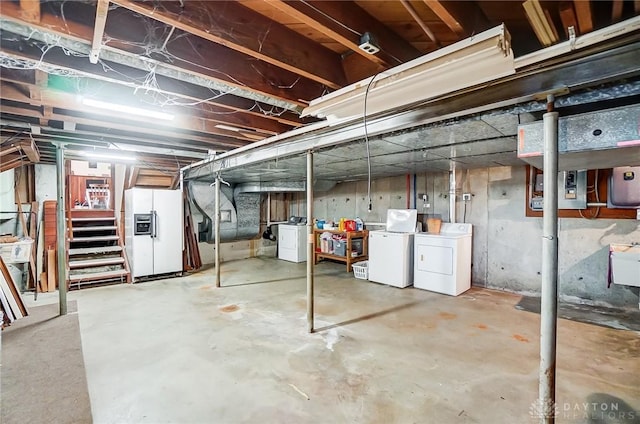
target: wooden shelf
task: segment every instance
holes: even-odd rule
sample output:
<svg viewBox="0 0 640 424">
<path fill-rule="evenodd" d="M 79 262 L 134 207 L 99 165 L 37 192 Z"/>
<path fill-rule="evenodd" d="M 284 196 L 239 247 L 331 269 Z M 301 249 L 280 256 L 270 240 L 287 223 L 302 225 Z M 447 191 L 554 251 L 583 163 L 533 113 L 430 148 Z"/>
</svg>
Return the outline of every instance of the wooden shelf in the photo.
<svg viewBox="0 0 640 424">
<path fill-rule="evenodd" d="M 328 259 L 343 262 L 345 262 L 347 267 L 347 272 L 351 272 L 353 263 L 366 260 L 368 259 L 368 230 L 356 231 L 323 230 L 318 229 L 314 229 L 313 249 L 314 251 L 314 263 L 317 264 L 322 259 Z M 346 236 L 346 241 L 345 256 L 336 255 L 331 253 L 317 251 L 317 248 L 320 244 L 320 235 L 324 233 L 338 234 Z M 356 257 L 351 257 L 352 245 L 352 240 L 362 238 L 362 254 Z"/>
</svg>

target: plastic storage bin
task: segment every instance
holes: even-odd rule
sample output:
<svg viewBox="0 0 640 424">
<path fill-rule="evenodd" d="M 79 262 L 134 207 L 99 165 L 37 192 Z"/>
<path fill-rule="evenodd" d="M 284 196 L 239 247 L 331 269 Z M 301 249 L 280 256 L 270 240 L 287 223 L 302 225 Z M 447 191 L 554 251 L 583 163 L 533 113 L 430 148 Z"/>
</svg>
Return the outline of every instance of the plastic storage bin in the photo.
<svg viewBox="0 0 640 424">
<path fill-rule="evenodd" d="M 346 247 L 347 243 L 346 240 L 334 240 L 334 254 L 338 256 L 346 256 Z"/>
<path fill-rule="evenodd" d="M 368 261 L 364 261 L 360 262 L 357 262 L 352 265 L 354 273 L 355 278 L 359 279 L 368 280 Z"/>
</svg>

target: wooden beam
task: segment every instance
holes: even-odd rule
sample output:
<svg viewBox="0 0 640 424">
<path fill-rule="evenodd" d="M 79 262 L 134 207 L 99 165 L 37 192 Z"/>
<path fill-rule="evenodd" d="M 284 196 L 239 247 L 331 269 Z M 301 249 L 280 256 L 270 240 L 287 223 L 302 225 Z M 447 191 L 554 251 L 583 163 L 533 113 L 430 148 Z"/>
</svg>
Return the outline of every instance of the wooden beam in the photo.
<svg viewBox="0 0 640 424">
<path fill-rule="evenodd" d="M 559 12 L 565 34 L 568 38 L 569 35 L 568 30 L 569 27 L 573 27 L 577 36 L 580 34 L 579 28 L 577 22 L 577 20 L 573 6 L 573 3 L 570 1 L 562 1 L 559 5 Z"/>
<path fill-rule="evenodd" d="M 132 170 L 128 184 L 128 188 L 130 188 L 135 187 L 138 176 L 140 172 L 140 168 L 136 166 L 132 166 Z"/>
<path fill-rule="evenodd" d="M 235 112 L 275 121 L 288 126 L 301 126 L 305 122 L 314 122 L 307 119 L 301 120 L 298 114 L 258 101 L 229 94 L 214 95 L 210 89 L 195 84 L 166 77 L 159 75 L 155 75 L 156 88 L 154 93 L 169 97 L 180 97 L 175 101 L 179 104 L 210 104 L 227 110 L 227 114 Z M 112 63 L 107 68 L 90 66 L 84 58 L 67 56 L 56 48 L 48 50 L 45 63 L 50 63 L 59 68 L 73 70 L 81 75 L 101 81 L 106 81 L 129 87 L 135 86 L 132 80 L 144 80 L 147 72 Z M 18 42 L 12 41 L 3 42 L 3 47 L 6 53 L 20 60 L 32 60 L 39 63 L 42 59 L 42 52 L 37 48 L 29 48 L 28 54 L 24 50 L 24 46 Z M 33 71 L 4 69 L 2 73 L 2 79 L 21 81 L 27 79 L 34 80 Z M 3 13 L 10 4 L 3 6 Z M 12 51 L 11 45 L 16 46 Z M 149 65 L 154 65 L 152 60 Z"/>
<path fill-rule="evenodd" d="M 136 2 L 131 0 L 113 0 L 112 2 L 135 12 L 224 46 L 334 88 L 339 88 L 345 85 L 345 79 L 339 66 L 340 59 L 337 54 L 288 28 L 263 16 L 237 3 L 230 1 L 207 2 L 203 1 L 191 1 L 182 3 L 162 2 L 153 4 Z M 216 19 L 211 21 L 205 19 L 210 12 Z"/>
<path fill-rule="evenodd" d="M 414 20 L 420 27 L 427 36 L 434 42 L 435 42 L 437 47 L 440 47 L 440 43 L 434 34 L 429 28 L 419 15 L 415 9 L 408 0 L 400 0 L 402 4 L 410 15 L 411 15 Z"/>
<path fill-rule="evenodd" d="M 180 172 L 178 171 L 173 177 L 171 184 L 169 188 L 173 190 L 178 188 L 178 185 L 180 181 Z"/>
<path fill-rule="evenodd" d="M 474 33 L 478 33 L 489 28 L 491 24 L 479 6 L 474 2 L 464 2 L 441 0 L 424 0 L 425 4 L 457 35 L 461 37 L 469 36 Z"/>
<path fill-rule="evenodd" d="M 48 74 L 45 72 L 37 69 L 34 74 L 35 78 L 35 84 L 28 85 L 29 98 L 33 100 L 30 104 L 35 105 L 40 105 L 42 97 L 41 94 L 42 88 L 47 87 L 48 78 Z"/>
<path fill-rule="evenodd" d="M 164 126 L 165 130 L 153 128 L 147 130 L 133 125 L 127 121 L 149 122 L 149 118 L 130 114 L 126 116 L 117 112 L 106 110 L 87 110 L 87 107 L 77 101 L 76 96 L 51 90 L 42 91 L 40 100 L 34 100 L 23 94 L 13 86 L 0 82 L 0 97 L 16 102 L 34 103 L 45 108 L 46 112 L 36 116 L 51 119 L 58 119 L 79 124 L 102 126 L 110 128 L 128 129 L 135 132 L 143 131 L 160 135 L 166 132 L 172 133 L 176 130 L 195 131 L 247 141 L 254 141 L 255 137 L 250 137 L 241 132 L 230 131 L 217 128 L 216 125 L 225 124 L 228 120 L 221 119 L 217 120 L 188 115 L 177 115 L 174 120 L 165 122 L 158 120 L 155 125 L 160 128 Z M 78 116 L 64 115 L 52 112 L 54 108 L 80 112 L 86 117 Z M 119 124 L 104 118 L 113 118 L 120 119 Z M 262 133 L 261 138 L 265 138 L 269 133 Z"/>
<path fill-rule="evenodd" d="M 102 40 L 104 33 L 107 17 L 109 4 L 109 0 L 98 0 L 96 7 L 96 15 L 92 40 L 91 50 L 90 52 L 89 59 L 91 63 L 96 64 L 98 61 L 102 44 Z"/>
<path fill-rule="evenodd" d="M 94 119 L 90 119 L 67 115 L 62 115 L 57 113 L 53 113 L 47 118 L 56 120 L 73 122 L 77 124 L 95 127 L 102 127 L 108 130 L 117 130 L 130 132 L 134 134 L 139 133 L 161 136 L 172 137 L 178 139 L 182 139 L 199 141 L 231 147 L 240 147 L 245 145 L 252 140 L 248 139 L 244 143 L 238 140 L 225 139 L 219 135 L 217 139 L 213 134 L 209 137 L 184 133 L 146 126 L 135 125 L 135 123 L 126 123 L 122 120 L 120 123 L 112 122 L 104 122 Z M 3 106 L 2 109 L 7 113 L 25 116 L 26 117 L 39 118 L 43 116 L 42 112 L 10 106 Z"/>
<path fill-rule="evenodd" d="M 621 20 L 622 16 L 623 8 L 623 0 L 613 0 L 612 5 L 612 14 L 611 16 L 612 22 L 616 22 L 620 20 Z"/>
<path fill-rule="evenodd" d="M 640 0 L 634 0 L 634 9 L 636 14 L 640 14 Z"/>
<path fill-rule="evenodd" d="M 593 30 L 593 21 L 592 16 L 591 5 L 589 0 L 573 0 L 578 22 L 580 34 L 585 34 Z"/>
<path fill-rule="evenodd" d="M 0 163 L 0 172 L 2 172 L 19 167 L 26 163 L 25 159 L 27 158 L 20 152 L 15 152 L 11 154 L 4 157 Z"/>
<path fill-rule="evenodd" d="M 21 15 L 24 20 L 31 23 L 38 23 L 41 17 L 40 0 L 20 0 Z M 3 3 L 2 7 L 3 9 L 5 5 Z"/>
<path fill-rule="evenodd" d="M 308 2 L 296 1 L 272 0 L 269 4 L 336 41 L 352 51 L 363 56 L 368 60 L 386 68 L 414 59 L 420 55 L 419 51 L 380 22 L 367 13 L 354 2 L 320 1 L 314 1 L 311 7 Z M 370 32 L 375 36 L 377 44 L 381 47 L 381 51 L 373 56 L 359 48 L 360 36 L 366 32 Z"/>
<path fill-rule="evenodd" d="M 109 68 L 91 66 L 84 58 L 78 57 L 58 60 L 76 63 L 75 68 L 83 73 L 104 74 L 101 78 L 107 78 L 106 74 L 114 74 L 113 68 L 121 68 L 127 78 L 119 76 L 131 86 L 133 81 L 144 81 L 148 76 L 150 67 L 155 67 L 155 82 L 161 87 L 161 81 L 171 81 L 170 85 L 174 86 L 178 84 L 196 86 L 194 80 L 198 82 L 203 99 L 219 97 L 204 85 L 209 81 L 213 86 L 220 85 L 230 94 L 226 97 L 243 96 L 252 103 L 269 102 L 269 99 L 277 99 L 273 104 L 284 103 L 301 109 L 306 105 L 305 101 L 311 100 L 321 94 L 325 88 L 318 82 L 313 83 L 301 77 L 287 78 L 283 87 L 279 78 L 272 81 L 268 78 L 276 73 L 270 64 L 254 60 L 231 49 L 195 37 L 196 53 L 192 44 L 186 51 L 197 56 L 195 61 L 177 57 L 173 59 L 180 61 L 180 66 L 171 63 L 171 59 L 158 54 L 153 58 L 146 56 L 142 65 L 139 57 L 145 54 L 145 50 L 137 47 L 139 40 L 125 38 L 121 40 L 112 39 L 111 32 L 122 35 L 124 30 L 120 27 L 140 27 L 140 20 L 125 9 L 117 9 L 111 12 L 113 25 L 108 25 L 107 32 L 111 41 L 101 49 L 117 55 L 118 62 L 108 62 Z M 81 43 L 90 47 L 93 32 L 92 28 L 69 19 L 63 20 L 54 14 L 43 13 L 40 24 L 32 26 L 44 33 Z M 2 17 L 23 24 L 18 7 L 9 2 L 4 2 L 2 8 Z M 3 45 L 25 44 L 17 40 L 3 40 Z M 47 58 L 58 55 L 57 49 L 47 50 Z M 172 43 L 185 43 L 174 37 L 167 48 L 175 48 Z M 314 87 L 311 91 L 300 94 L 302 87 Z M 336 53 L 335 65 L 339 67 L 340 61 Z M 260 80 L 255 78 L 256 74 L 266 76 Z M 345 82 L 342 70 L 337 70 L 343 76 L 341 82 Z M 261 85 L 255 85 L 256 80 L 260 81 Z M 199 52 L 207 52 L 206 57 Z M 70 10 L 67 15 L 74 11 Z"/>
<path fill-rule="evenodd" d="M 215 104 L 192 102 L 184 101 L 188 106 L 170 106 L 165 109 L 177 116 L 186 116 L 186 120 L 179 120 L 183 127 L 187 125 L 186 129 L 199 127 L 195 120 L 211 121 L 213 125 L 224 124 L 257 131 L 266 135 L 273 135 L 288 131 L 292 125 L 285 125 L 273 119 L 268 118 L 262 114 L 245 113 L 237 110 L 221 107 Z M 50 90 L 41 91 L 40 85 L 31 84 L 27 78 L 19 84 L 26 86 L 25 92 L 38 93 L 37 97 L 32 95 L 30 104 L 40 106 L 47 102 L 56 107 L 74 110 L 85 111 L 86 107 L 78 104 L 76 95 Z M 99 98 L 117 98 L 120 102 L 134 104 L 140 100 L 132 95 L 131 89 L 118 84 L 100 83 L 87 79 L 80 81 L 73 79 L 68 81 L 73 84 L 73 90 L 78 85 Z M 19 91 L 20 87 L 13 88 L 5 83 L 1 85 L 6 91 L 1 93 L 0 97 L 14 101 L 25 102 L 27 97 Z M 52 79 L 55 85 L 63 91 L 67 91 L 67 86 L 61 86 L 58 80 L 62 77 L 57 76 Z M 17 82 L 23 77 L 19 75 L 11 78 L 11 82 Z M 4 81 L 5 77 L 4 72 L 0 75 L 0 80 Z"/>
</svg>

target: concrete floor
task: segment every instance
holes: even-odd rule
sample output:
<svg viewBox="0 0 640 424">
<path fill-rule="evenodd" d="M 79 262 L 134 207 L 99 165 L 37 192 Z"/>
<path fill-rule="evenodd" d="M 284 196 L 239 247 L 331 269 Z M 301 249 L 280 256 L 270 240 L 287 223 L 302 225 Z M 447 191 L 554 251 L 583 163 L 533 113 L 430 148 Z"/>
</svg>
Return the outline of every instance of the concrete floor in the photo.
<svg viewBox="0 0 640 424">
<path fill-rule="evenodd" d="M 222 264 L 223 289 L 215 289 L 213 269 L 185 277 L 71 292 L 69 298 L 77 300 L 92 411 L 96 423 L 229 423 L 254 422 L 337 423 L 532 423 L 531 406 L 537 397 L 539 354 L 539 315 L 514 309 L 520 296 L 476 288 L 456 298 L 410 288 L 400 289 L 354 279 L 341 264 L 323 263 L 316 267 L 316 334 L 306 334 L 305 266 L 272 259 L 259 258 Z M 565 320 L 559 320 L 557 388 L 558 423 L 638 423 L 640 406 L 640 340 L 638 332 L 617 330 Z"/>
</svg>

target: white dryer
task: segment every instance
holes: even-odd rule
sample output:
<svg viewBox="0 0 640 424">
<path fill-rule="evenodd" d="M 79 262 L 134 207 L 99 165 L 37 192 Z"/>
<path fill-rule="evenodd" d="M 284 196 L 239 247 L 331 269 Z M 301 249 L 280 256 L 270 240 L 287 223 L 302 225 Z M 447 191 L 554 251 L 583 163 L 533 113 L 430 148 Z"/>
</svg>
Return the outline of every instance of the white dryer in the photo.
<svg viewBox="0 0 640 424">
<path fill-rule="evenodd" d="M 457 296 L 470 288 L 471 282 L 472 224 L 463 223 L 443 223 L 441 229 L 440 234 L 416 233 L 414 239 L 414 287 L 445 294 Z"/>
<path fill-rule="evenodd" d="M 307 229 L 306 225 L 300 225 L 280 224 L 278 227 L 278 258 L 281 259 L 293 262 L 305 262 L 307 258 L 307 246 L 306 242 L 307 238 Z"/>
</svg>

